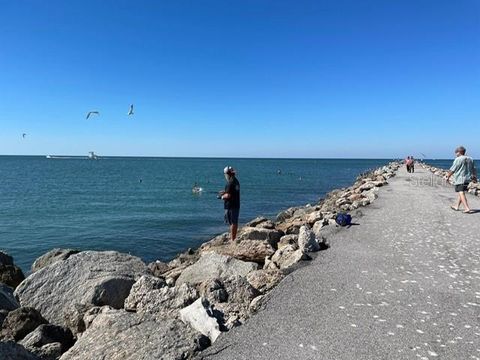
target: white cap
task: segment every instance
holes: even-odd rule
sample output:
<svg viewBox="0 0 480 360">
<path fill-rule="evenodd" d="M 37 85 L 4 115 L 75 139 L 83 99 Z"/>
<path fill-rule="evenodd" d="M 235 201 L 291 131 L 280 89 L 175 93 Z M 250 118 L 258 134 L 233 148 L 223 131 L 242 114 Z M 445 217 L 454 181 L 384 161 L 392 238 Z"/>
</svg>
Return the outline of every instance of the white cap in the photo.
<svg viewBox="0 0 480 360">
<path fill-rule="evenodd" d="M 224 174 L 235 174 L 235 170 L 234 168 L 230 166 L 226 166 L 224 169 Z"/>
</svg>

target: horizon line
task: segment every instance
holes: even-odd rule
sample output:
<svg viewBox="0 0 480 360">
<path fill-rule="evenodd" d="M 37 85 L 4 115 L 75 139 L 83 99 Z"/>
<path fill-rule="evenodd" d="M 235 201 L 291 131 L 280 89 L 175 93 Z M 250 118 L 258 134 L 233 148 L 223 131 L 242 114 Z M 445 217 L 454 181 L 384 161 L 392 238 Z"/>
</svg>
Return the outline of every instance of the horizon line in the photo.
<svg viewBox="0 0 480 360">
<path fill-rule="evenodd" d="M 100 159 L 105 158 L 153 158 L 176 159 L 251 159 L 268 160 L 272 159 L 285 160 L 403 160 L 403 158 L 395 157 L 357 157 L 359 158 L 351 157 L 256 157 L 228 156 L 224 157 L 220 156 L 171 156 L 139 155 L 97 155 Z M 42 157 L 46 158 L 47 155 L 26 155 L 0 154 L 0 157 Z M 52 156 L 79 158 L 87 158 L 87 155 L 78 155 L 62 154 L 60 155 L 54 155 Z M 417 158 L 416 160 L 452 160 L 454 159 L 440 158 Z"/>
</svg>

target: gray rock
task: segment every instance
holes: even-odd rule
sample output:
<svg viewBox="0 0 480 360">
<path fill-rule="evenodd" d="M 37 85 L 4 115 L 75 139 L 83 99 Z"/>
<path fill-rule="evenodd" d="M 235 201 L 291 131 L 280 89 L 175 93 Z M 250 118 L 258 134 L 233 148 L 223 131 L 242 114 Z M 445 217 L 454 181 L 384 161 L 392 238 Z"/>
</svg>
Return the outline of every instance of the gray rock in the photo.
<svg viewBox="0 0 480 360">
<path fill-rule="evenodd" d="M 5 310 L 10 311 L 15 309 L 19 307 L 19 303 L 18 302 L 15 298 L 13 294 L 13 289 L 10 287 L 6 285 L 0 283 L 0 310 Z"/>
<path fill-rule="evenodd" d="M 52 342 L 54 343 L 49 343 L 44 345 L 39 348 L 35 348 L 34 350 L 31 350 L 31 352 L 37 355 L 43 360 L 59 360 L 63 352 L 62 351 L 62 344 L 57 342 Z"/>
<path fill-rule="evenodd" d="M 132 360 L 174 360 L 185 359 L 209 345 L 209 340 L 178 319 L 164 319 L 158 322 L 151 316 L 127 312 L 123 310 L 106 309 L 95 317 L 92 323 L 71 349 L 62 355 L 61 360 L 96 360 L 100 359 L 117 360 L 127 359 Z"/>
<path fill-rule="evenodd" d="M 298 248 L 298 235 L 296 234 L 288 234 L 290 235 L 286 235 L 282 236 L 282 237 L 277 245 L 277 249 L 280 249 L 286 246 L 291 245 Z"/>
<path fill-rule="evenodd" d="M 312 226 L 315 223 L 322 220 L 323 218 L 323 213 L 320 211 L 314 211 L 307 216 L 306 222 Z"/>
<path fill-rule="evenodd" d="M 223 282 L 219 279 L 211 279 L 202 283 L 199 287 L 200 296 L 207 299 L 211 303 L 220 303 L 228 301 L 228 294 L 224 286 Z"/>
<path fill-rule="evenodd" d="M 84 313 L 91 307 L 109 305 L 115 308 L 123 308 L 125 298 L 127 297 L 134 282 L 144 274 L 148 272 L 146 265 L 138 258 L 129 255 L 111 251 L 102 252 L 90 251 L 85 251 L 71 256 L 67 259 L 46 267 L 32 274 L 16 289 L 15 293 L 23 306 L 29 306 L 37 308 L 49 322 L 57 325 L 68 326 L 75 333 L 81 330 L 78 322 L 82 319 Z"/>
<path fill-rule="evenodd" d="M 0 359 L 5 360 L 42 360 L 41 358 L 25 349 L 24 347 L 12 341 L 8 341 L 6 342 L 0 341 Z"/>
<path fill-rule="evenodd" d="M 72 332 L 67 328 L 49 324 L 44 324 L 39 326 L 25 337 L 20 343 L 23 346 L 30 351 L 42 357 L 53 358 L 59 358 L 61 354 L 71 348 L 75 342 Z M 49 344 L 56 344 L 47 347 L 43 347 Z"/>
<path fill-rule="evenodd" d="M 298 245 L 299 249 L 306 253 L 307 252 L 315 252 L 320 250 L 320 246 L 315 237 L 315 233 L 309 228 L 305 226 L 300 227 L 300 231 L 298 239 Z"/>
<path fill-rule="evenodd" d="M 268 229 L 274 229 L 275 227 L 275 225 L 273 221 L 265 217 L 261 217 L 261 216 L 252 220 L 246 224 L 244 225 L 247 227 L 256 227 Z"/>
<path fill-rule="evenodd" d="M 166 317 L 170 315 L 177 310 L 189 305 L 195 301 L 199 296 L 197 290 L 185 283 L 174 287 L 170 287 L 166 285 L 165 281 L 150 275 L 144 275 L 134 284 L 129 295 L 125 301 L 125 309 L 129 311 L 135 311 L 141 314 L 155 314 L 157 318 Z"/>
<path fill-rule="evenodd" d="M 284 278 L 284 274 L 279 270 L 267 270 L 262 269 L 251 272 L 247 275 L 247 279 L 250 284 L 261 293 L 264 294 L 269 291 L 273 288 Z"/>
<path fill-rule="evenodd" d="M 254 314 L 258 312 L 263 306 L 265 302 L 265 295 L 261 295 L 256 297 L 250 302 L 249 309 L 250 313 Z"/>
<path fill-rule="evenodd" d="M 22 339 L 40 325 L 48 323 L 36 309 L 29 307 L 22 307 L 9 312 L 2 325 L 2 329 L 0 332 L 0 339 L 5 340 L 11 340 L 18 341 Z"/>
<path fill-rule="evenodd" d="M 206 252 L 208 253 L 203 253 L 198 262 L 190 266 L 184 270 L 177 280 L 176 286 L 186 283 L 194 285 L 199 284 L 209 279 L 224 278 L 234 275 L 239 275 L 246 276 L 249 272 L 257 269 L 258 265 L 255 263 L 238 260 L 232 257 L 218 254 L 214 252 Z"/>
<path fill-rule="evenodd" d="M 266 240 L 252 240 L 238 239 L 237 242 L 229 242 L 223 245 L 211 246 L 205 246 L 202 250 L 202 252 L 209 252 L 213 251 L 216 253 L 223 255 L 230 256 L 236 259 L 249 262 L 253 262 L 263 264 L 265 257 L 271 256 L 275 251 L 274 247 Z"/>
<path fill-rule="evenodd" d="M 71 256 L 80 252 L 79 250 L 69 249 L 65 249 L 55 248 L 35 260 L 31 267 L 32 273 L 37 271 L 43 268 L 56 262 L 65 260 Z"/>
<path fill-rule="evenodd" d="M 14 265 L 13 261 L 13 257 L 7 254 L 6 252 L 0 251 L 0 265 Z"/>
<path fill-rule="evenodd" d="M 271 262 L 266 269 L 276 269 L 274 268 L 284 269 L 288 268 L 303 260 L 308 260 L 311 258 L 300 249 L 297 249 L 290 245 L 276 251 L 272 257 Z M 274 267 L 272 263 L 275 265 Z"/>
<path fill-rule="evenodd" d="M 277 228 L 285 234 L 296 234 L 298 235 L 300 227 L 304 225 L 306 220 L 293 218 L 286 221 L 277 225 Z"/>
<path fill-rule="evenodd" d="M 272 229 L 253 227 L 244 227 L 240 232 L 237 238 L 239 240 L 254 240 L 267 241 L 270 245 L 275 247 L 279 240 L 284 235 L 282 231 Z"/>
<path fill-rule="evenodd" d="M 252 300 L 261 293 L 249 283 L 245 277 L 236 275 L 222 280 L 223 287 L 227 294 L 227 301 L 215 304 L 215 310 L 222 312 L 221 322 L 226 328 L 230 328 L 232 324 L 236 324 L 243 323 L 250 315 L 249 307 Z"/>
<path fill-rule="evenodd" d="M 213 311 L 208 300 L 203 298 L 199 298 L 199 299 L 187 307 L 180 310 L 180 319 L 186 324 L 190 325 L 191 327 L 209 338 L 212 343 L 217 339 L 220 334 L 220 327 L 217 320 L 214 316 Z"/>
<path fill-rule="evenodd" d="M 322 235 L 322 229 L 326 226 L 323 221 L 317 221 L 313 226 L 312 230 L 314 233 L 316 238 L 320 239 Z"/>
<path fill-rule="evenodd" d="M 15 289 L 25 278 L 25 277 L 22 271 L 18 266 L 14 265 L 6 265 L 0 264 L 0 283 L 1 283 L 5 284 Z"/>
<path fill-rule="evenodd" d="M 298 208 L 294 207 L 292 207 L 281 212 L 277 215 L 276 220 L 278 222 L 283 222 L 289 219 L 293 216 L 295 212 Z"/>
<path fill-rule="evenodd" d="M 157 261 L 148 264 L 148 267 L 151 272 L 154 276 L 160 277 L 164 274 L 170 270 L 171 270 L 170 266 L 167 264 L 159 260 L 155 260 Z"/>
</svg>

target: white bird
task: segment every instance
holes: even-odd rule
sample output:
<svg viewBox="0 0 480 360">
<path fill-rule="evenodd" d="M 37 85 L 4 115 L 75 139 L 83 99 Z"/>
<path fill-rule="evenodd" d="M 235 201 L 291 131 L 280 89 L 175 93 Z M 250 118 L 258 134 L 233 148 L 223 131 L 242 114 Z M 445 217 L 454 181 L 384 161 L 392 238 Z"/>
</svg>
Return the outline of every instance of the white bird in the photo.
<svg viewBox="0 0 480 360">
<path fill-rule="evenodd" d="M 128 116 L 132 115 L 134 114 L 134 110 L 133 109 L 134 106 L 135 105 L 131 104 L 129 109 Z"/>
<path fill-rule="evenodd" d="M 23 133 L 22 136 L 22 138 L 25 138 L 27 134 L 25 133 Z"/>
<path fill-rule="evenodd" d="M 88 118 L 92 115 L 99 115 L 99 112 L 97 111 L 89 111 L 87 114 L 86 119 L 90 119 Z"/>
</svg>

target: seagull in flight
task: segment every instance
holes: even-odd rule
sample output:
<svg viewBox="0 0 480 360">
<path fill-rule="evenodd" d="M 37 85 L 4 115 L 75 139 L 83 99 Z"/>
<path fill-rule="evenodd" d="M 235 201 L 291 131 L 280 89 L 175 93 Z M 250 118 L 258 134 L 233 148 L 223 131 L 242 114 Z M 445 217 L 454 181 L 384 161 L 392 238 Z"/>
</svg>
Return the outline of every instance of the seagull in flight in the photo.
<svg viewBox="0 0 480 360">
<path fill-rule="evenodd" d="M 22 138 L 25 138 L 27 134 L 25 133 L 23 133 L 22 136 Z"/>
<path fill-rule="evenodd" d="M 88 118 L 92 115 L 99 115 L 99 112 L 97 111 L 89 111 L 87 114 L 86 119 L 90 119 Z"/>
<path fill-rule="evenodd" d="M 131 104 L 128 112 L 128 116 L 135 114 L 134 113 L 134 109 L 133 111 L 134 106 L 135 105 Z"/>
</svg>

